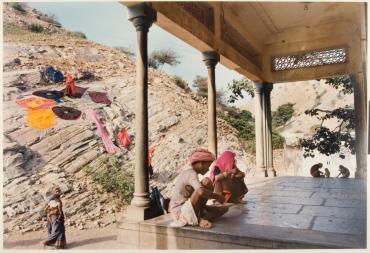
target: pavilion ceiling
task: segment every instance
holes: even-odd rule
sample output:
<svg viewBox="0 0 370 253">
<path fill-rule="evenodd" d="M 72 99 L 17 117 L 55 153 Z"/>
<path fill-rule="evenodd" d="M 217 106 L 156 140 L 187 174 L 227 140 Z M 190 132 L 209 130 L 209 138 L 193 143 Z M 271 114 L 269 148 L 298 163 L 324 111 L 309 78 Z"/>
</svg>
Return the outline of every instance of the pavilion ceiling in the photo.
<svg viewBox="0 0 370 253">
<path fill-rule="evenodd" d="M 221 63 L 228 67 L 237 71 L 253 80 L 277 82 L 313 79 L 359 71 L 361 63 L 361 41 L 365 39 L 364 26 L 365 20 L 364 3 L 306 2 L 147 2 L 147 5 L 157 13 L 156 24 L 201 51 L 216 50 L 221 56 Z M 302 55 L 306 52 L 313 52 L 319 50 L 341 48 L 346 48 L 346 61 L 337 64 L 276 72 L 271 64 L 276 56 Z M 136 3 L 121 2 L 127 6 Z"/>
</svg>

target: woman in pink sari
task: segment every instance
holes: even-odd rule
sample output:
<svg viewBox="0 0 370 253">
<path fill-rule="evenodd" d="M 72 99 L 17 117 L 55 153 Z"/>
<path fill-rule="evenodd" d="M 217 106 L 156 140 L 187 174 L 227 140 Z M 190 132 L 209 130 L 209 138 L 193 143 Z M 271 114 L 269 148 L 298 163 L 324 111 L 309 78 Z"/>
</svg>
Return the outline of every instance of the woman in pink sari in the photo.
<svg viewBox="0 0 370 253">
<path fill-rule="evenodd" d="M 214 192 L 220 194 L 224 195 L 225 202 L 237 203 L 241 203 L 244 196 L 248 191 L 248 189 L 244 181 L 245 173 L 241 172 L 236 166 L 235 153 L 231 151 L 224 151 L 220 156 L 215 162 L 213 167 L 211 168 L 210 177 L 213 182 L 214 186 Z"/>
</svg>

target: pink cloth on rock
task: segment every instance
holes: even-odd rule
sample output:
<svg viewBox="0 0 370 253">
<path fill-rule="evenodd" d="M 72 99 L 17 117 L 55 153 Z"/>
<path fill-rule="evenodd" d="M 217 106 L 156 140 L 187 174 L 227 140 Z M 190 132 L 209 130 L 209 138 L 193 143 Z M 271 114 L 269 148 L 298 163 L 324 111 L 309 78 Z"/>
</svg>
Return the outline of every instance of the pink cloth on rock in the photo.
<svg viewBox="0 0 370 253">
<path fill-rule="evenodd" d="M 189 158 L 189 164 L 192 165 L 196 162 L 209 161 L 214 161 L 215 159 L 214 155 L 209 151 L 207 149 L 201 148 L 196 148 L 191 154 Z"/>
<path fill-rule="evenodd" d="M 85 110 L 86 115 L 92 120 L 93 120 L 96 125 L 98 129 L 98 133 L 99 135 L 102 139 L 104 145 L 108 153 L 114 153 L 120 150 L 119 149 L 119 148 L 113 144 L 113 143 L 109 137 L 108 133 L 105 127 L 101 121 L 100 121 L 99 117 L 94 110 L 90 109 L 86 109 L 88 110 Z"/>
<path fill-rule="evenodd" d="M 235 158 L 236 154 L 234 152 L 230 151 L 224 151 L 216 161 L 212 169 L 211 168 L 210 177 L 213 182 L 214 180 L 214 170 L 216 166 L 219 168 L 221 173 L 230 171 L 231 170 L 235 167 Z"/>
</svg>

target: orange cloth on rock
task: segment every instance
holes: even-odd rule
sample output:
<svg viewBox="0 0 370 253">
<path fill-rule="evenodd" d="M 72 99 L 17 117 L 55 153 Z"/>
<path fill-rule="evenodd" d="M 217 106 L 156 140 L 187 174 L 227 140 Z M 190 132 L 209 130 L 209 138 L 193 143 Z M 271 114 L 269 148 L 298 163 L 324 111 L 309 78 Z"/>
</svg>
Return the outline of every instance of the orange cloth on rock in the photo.
<svg viewBox="0 0 370 253">
<path fill-rule="evenodd" d="M 56 123 L 56 118 L 54 113 L 49 109 L 46 109 L 42 110 L 27 110 L 27 122 L 28 126 L 32 128 L 43 129 L 48 128 L 55 125 Z"/>
<path fill-rule="evenodd" d="M 30 109 L 47 109 L 57 104 L 52 100 L 43 98 L 39 97 L 41 98 L 29 98 L 21 100 L 16 101 L 17 104 L 23 107 Z"/>
<path fill-rule="evenodd" d="M 148 150 L 148 164 L 150 167 L 152 160 L 152 159 L 154 155 L 155 148 L 154 147 L 150 147 Z"/>
<path fill-rule="evenodd" d="M 73 98 L 76 94 L 76 88 L 75 83 L 71 74 L 67 74 L 65 78 L 66 88 L 64 92 L 64 95 L 69 96 L 73 96 Z"/>
</svg>

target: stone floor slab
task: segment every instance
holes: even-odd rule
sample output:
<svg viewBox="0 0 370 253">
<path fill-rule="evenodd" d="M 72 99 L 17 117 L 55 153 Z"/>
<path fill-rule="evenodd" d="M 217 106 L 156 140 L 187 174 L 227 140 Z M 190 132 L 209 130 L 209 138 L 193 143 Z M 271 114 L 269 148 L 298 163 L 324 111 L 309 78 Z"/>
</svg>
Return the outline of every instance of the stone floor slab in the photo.
<svg viewBox="0 0 370 253">
<path fill-rule="evenodd" d="M 328 192 L 329 193 L 321 192 L 315 192 L 312 197 L 315 198 L 332 198 L 341 199 L 360 200 L 366 200 L 366 194 L 356 193 L 337 193 L 339 192 L 334 193 Z"/>
<path fill-rule="evenodd" d="M 344 219 L 340 218 L 324 217 L 315 217 L 313 225 L 312 230 L 316 230 L 320 231 L 337 233 L 350 234 L 362 235 L 364 236 L 366 232 L 366 226 L 363 225 L 366 224 L 366 220 L 360 219 Z"/>
<path fill-rule="evenodd" d="M 310 216 L 318 216 L 325 217 L 342 218 L 349 219 L 361 217 L 366 217 L 366 209 L 355 208 L 349 207 L 338 207 L 316 206 L 304 206 L 302 210 L 299 214 L 299 215 Z"/>
<path fill-rule="evenodd" d="M 313 218 L 312 216 L 307 216 L 292 214 L 280 214 L 274 213 L 274 214 L 262 212 L 247 212 L 243 219 L 239 221 L 248 224 L 253 224 L 267 226 L 272 226 L 283 227 L 303 229 L 309 229 L 311 223 Z"/>
<path fill-rule="evenodd" d="M 249 200 L 253 202 L 264 202 L 277 203 L 288 204 L 309 205 L 321 205 L 325 202 L 323 198 L 315 198 L 309 197 L 311 198 L 303 197 L 297 198 L 293 197 L 277 196 L 273 196 L 253 195 L 249 195 L 251 196 L 247 196 L 247 200 Z"/>
<path fill-rule="evenodd" d="M 362 200 L 352 199 L 343 199 L 333 198 L 329 198 L 325 200 L 324 206 L 337 207 L 347 207 L 362 208 L 366 208 L 366 201 Z"/>
<path fill-rule="evenodd" d="M 250 201 L 249 200 L 248 205 L 246 205 L 244 209 L 245 210 L 244 212 L 252 211 L 257 212 L 277 213 L 284 214 L 295 214 L 299 212 L 297 211 L 300 211 L 303 206 L 304 205 L 295 204 L 291 204 L 273 203 L 263 202 L 253 201 L 255 202 Z"/>
<path fill-rule="evenodd" d="M 278 190 L 278 189 L 271 190 L 267 190 L 263 189 L 264 190 L 254 191 L 250 191 L 252 192 L 248 193 L 248 197 L 253 196 L 251 195 L 270 196 L 275 196 L 294 197 L 309 197 L 311 196 L 316 192 L 312 191 L 291 191 L 282 189 Z"/>
</svg>

